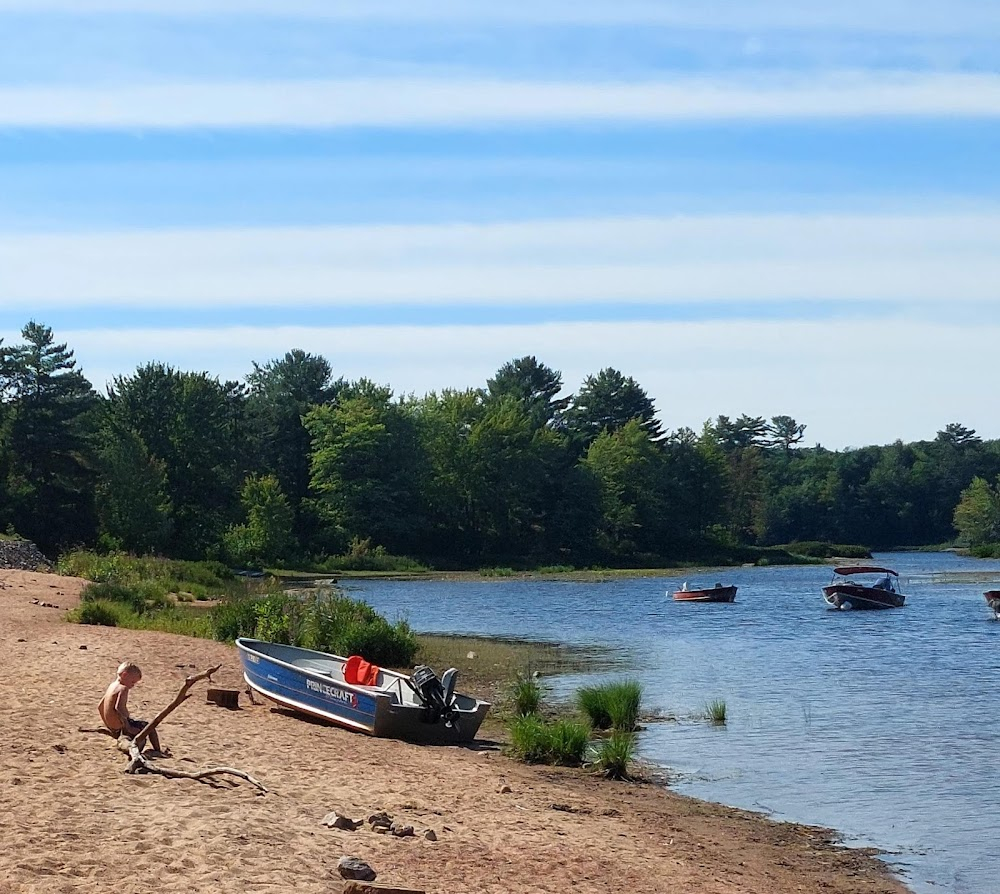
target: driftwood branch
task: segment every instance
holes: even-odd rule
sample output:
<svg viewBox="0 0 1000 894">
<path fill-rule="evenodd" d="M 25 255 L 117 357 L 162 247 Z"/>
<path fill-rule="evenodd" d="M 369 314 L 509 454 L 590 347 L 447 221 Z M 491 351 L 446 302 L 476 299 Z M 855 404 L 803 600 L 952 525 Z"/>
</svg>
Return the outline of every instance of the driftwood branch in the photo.
<svg viewBox="0 0 1000 894">
<path fill-rule="evenodd" d="M 125 771 L 127 774 L 152 773 L 170 778 L 182 778 L 198 780 L 213 780 L 216 776 L 229 775 L 241 778 L 252 784 L 263 794 L 268 790 L 250 774 L 238 769 L 226 767 L 216 767 L 197 772 L 188 772 L 160 766 L 149 761 L 142 753 L 142 749 L 151 732 L 175 709 L 188 698 L 190 690 L 197 682 L 207 679 L 211 681 L 212 675 L 220 669 L 222 665 L 217 665 L 197 675 L 188 676 L 172 702 L 162 710 L 131 740 L 124 737 L 118 741 L 118 748 L 129 755 L 130 759 Z"/>
<path fill-rule="evenodd" d="M 170 778 L 192 779 L 201 781 L 221 775 L 231 775 L 246 780 L 254 786 L 262 793 L 267 793 L 267 788 L 247 772 L 233 768 L 225 767 L 217 767 L 195 772 L 187 772 L 157 765 L 150 762 L 143 756 L 139 747 L 134 740 L 128 743 L 128 752 L 130 760 L 125 772 L 130 774 L 141 773 L 153 773 Z"/>
<path fill-rule="evenodd" d="M 131 740 L 141 749 L 151 732 L 158 726 L 160 722 L 189 697 L 189 691 L 194 684 L 205 679 L 211 680 L 212 675 L 223 666 L 219 664 L 199 674 L 186 677 L 185 681 L 178 693 L 170 704 L 162 710 Z"/>
</svg>

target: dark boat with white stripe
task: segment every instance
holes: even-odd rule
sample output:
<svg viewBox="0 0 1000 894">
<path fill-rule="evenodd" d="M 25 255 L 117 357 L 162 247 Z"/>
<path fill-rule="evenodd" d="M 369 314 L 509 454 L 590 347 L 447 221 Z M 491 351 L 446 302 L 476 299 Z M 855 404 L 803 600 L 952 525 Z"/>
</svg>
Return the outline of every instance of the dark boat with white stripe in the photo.
<svg viewBox="0 0 1000 894">
<path fill-rule="evenodd" d="M 898 573 L 894 570 L 872 565 L 860 565 L 834 568 L 834 578 L 830 585 L 823 587 L 823 596 L 829 607 L 841 610 L 862 610 L 896 608 L 904 606 L 905 597 L 900 589 Z"/>
</svg>

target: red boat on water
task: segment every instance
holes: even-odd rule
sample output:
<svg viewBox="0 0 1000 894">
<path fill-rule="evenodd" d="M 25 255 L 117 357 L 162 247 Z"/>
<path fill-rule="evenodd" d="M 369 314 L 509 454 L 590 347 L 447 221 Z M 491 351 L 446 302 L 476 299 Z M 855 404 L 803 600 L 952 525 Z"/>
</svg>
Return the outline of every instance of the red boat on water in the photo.
<svg viewBox="0 0 1000 894">
<path fill-rule="evenodd" d="M 825 601 L 830 607 L 842 610 L 860 610 L 894 608 L 903 607 L 906 598 L 900 590 L 897 571 L 877 566 L 849 566 L 835 568 L 833 581 L 822 590 Z"/>
<path fill-rule="evenodd" d="M 734 602 L 737 590 L 736 585 L 724 586 L 719 582 L 713 588 L 688 589 L 686 582 L 681 590 L 676 591 L 672 594 L 674 601 L 729 603 Z"/>
<path fill-rule="evenodd" d="M 1000 620 L 1000 590 L 991 590 L 984 593 L 984 597 L 988 605 L 994 612 Z"/>
</svg>

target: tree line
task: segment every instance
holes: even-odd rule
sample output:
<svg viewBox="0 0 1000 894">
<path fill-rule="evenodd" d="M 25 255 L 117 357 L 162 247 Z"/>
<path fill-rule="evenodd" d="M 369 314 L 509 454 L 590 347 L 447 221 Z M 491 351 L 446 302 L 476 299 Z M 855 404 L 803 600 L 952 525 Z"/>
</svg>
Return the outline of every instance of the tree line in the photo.
<svg viewBox="0 0 1000 894">
<path fill-rule="evenodd" d="M 85 379 L 67 345 L 57 343 L 50 328 L 30 321 L 15 346 L 0 345 L 0 529 L 31 539 L 50 555 L 70 547 L 91 546 L 184 558 L 216 558 L 236 565 L 312 564 L 326 557 L 372 548 L 442 568 L 474 568 L 492 564 L 648 566 L 719 555 L 744 547 L 816 540 L 884 547 L 945 543 L 960 535 L 971 543 L 1000 538 L 1000 446 L 953 422 L 932 440 L 838 451 L 801 446 L 806 426 L 786 415 L 710 419 L 700 431 L 665 429 L 650 398 L 635 379 L 609 367 L 587 376 L 575 393 L 565 397 L 561 374 L 530 356 L 506 362 L 483 387 L 399 396 L 372 381 L 337 378 L 327 358 L 296 350 L 254 368 L 239 382 L 150 362 L 114 379 L 102 395 Z"/>
</svg>

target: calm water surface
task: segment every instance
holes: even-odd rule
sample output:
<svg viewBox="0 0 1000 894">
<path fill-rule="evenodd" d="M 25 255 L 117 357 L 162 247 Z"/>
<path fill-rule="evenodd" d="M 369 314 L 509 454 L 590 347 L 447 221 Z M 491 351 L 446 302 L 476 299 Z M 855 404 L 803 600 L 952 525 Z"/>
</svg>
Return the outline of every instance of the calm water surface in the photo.
<svg viewBox="0 0 1000 894">
<path fill-rule="evenodd" d="M 840 830 L 849 843 L 878 846 L 915 891 L 996 894 L 1000 889 L 1000 631 L 982 597 L 986 578 L 1000 583 L 1000 562 L 983 562 L 945 553 L 882 554 L 878 560 L 900 571 L 908 598 L 905 608 L 880 612 L 836 612 L 826 608 L 819 591 L 832 575 L 826 567 L 746 568 L 686 577 L 691 584 L 736 583 L 741 588 L 734 605 L 679 605 L 665 596 L 683 581 L 673 577 L 593 583 L 486 580 L 479 582 L 351 582 L 349 590 L 388 617 L 406 617 L 417 631 L 507 636 L 609 646 L 632 658 L 632 672 L 645 682 L 644 706 L 679 716 L 679 722 L 652 723 L 640 736 L 640 755 L 676 773 L 674 789 L 704 798 Z M 728 725 L 717 729 L 698 719 L 708 700 L 726 700 Z M 555 695 L 566 695 L 590 677 L 553 680 Z"/>
</svg>

